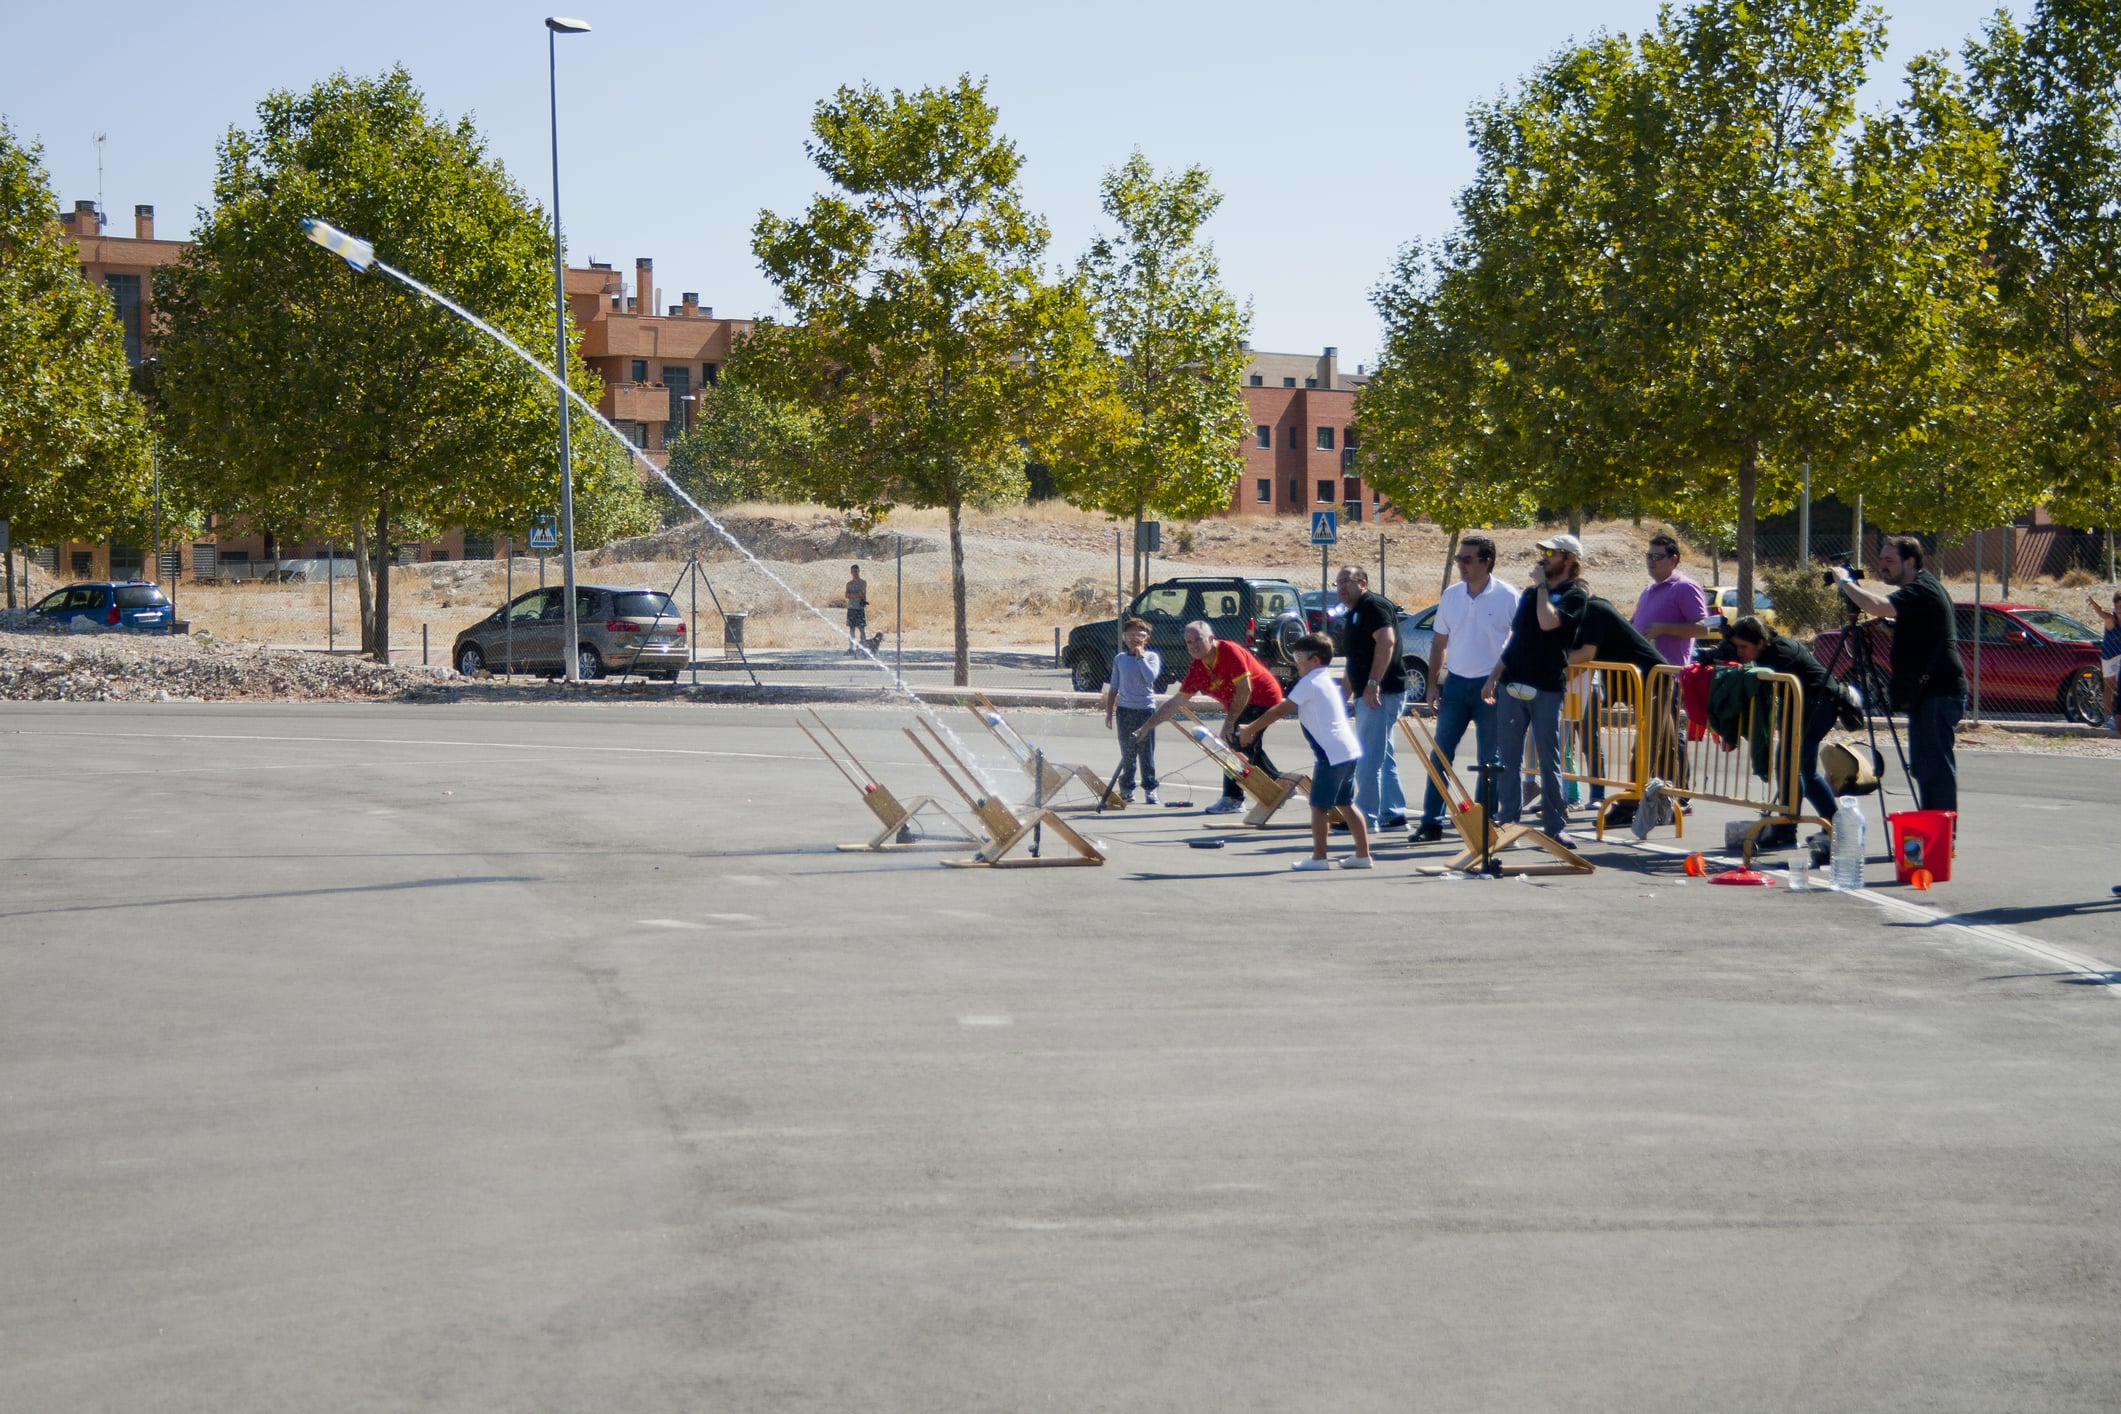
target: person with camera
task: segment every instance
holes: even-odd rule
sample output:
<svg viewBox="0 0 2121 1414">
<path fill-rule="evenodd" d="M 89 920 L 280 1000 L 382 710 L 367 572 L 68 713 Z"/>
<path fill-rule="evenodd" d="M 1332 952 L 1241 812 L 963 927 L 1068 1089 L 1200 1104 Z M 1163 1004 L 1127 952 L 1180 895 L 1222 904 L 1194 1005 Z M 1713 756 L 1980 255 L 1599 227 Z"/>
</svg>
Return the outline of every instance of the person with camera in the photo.
<svg viewBox="0 0 2121 1414">
<path fill-rule="evenodd" d="M 1727 641 L 1734 661 L 1796 678 L 1801 685 L 1798 781 L 1805 799 L 1822 819 L 1832 822 L 1838 807 L 1834 790 L 1819 767 L 1820 748 L 1838 718 L 1842 699 L 1827 671 L 1811 651 L 1793 639 L 1781 635 L 1757 616 L 1745 615 L 1731 625 Z M 1763 832 L 1757 844 L 1763 849 L 1790 848 L 1797 843 L 1795 826 L 1782 826 Z"/>
<path fill-rule="evenodd" d="M 1518 823 L 1523 809 L 1523 762 L 1526 737 L 1530 734 L 1536 750 L 1541 790 L 1541 830 L 1559 840 L 1567 816 L 1561 778 L 1560 720 L 1564 702 L 1569 652 L 1576 646 L 1589 596 L 1580 581 L 1582 545 L 1575 535 L 1561 534 L 1536 542 L 1540 557 L 1532 585 L 1522 593 L 1503 655 L 1489 674 L 1482 701 L 1497 705 L 1501 770 L 1496 821 L 1502 824 Z M 1498 701 L 1498 682 L 1505 695 Z"/>
<path fill-rule="evenodd" d="M 1895 622 L 1891 646 L 1890 691 L 1893 705 L 1904 712 L 1908 725 L 1909 768 L 1919 809 L 1953 811 L 1958 808 L 1954 733 L 1964 707 L 1967 683 L 1958 651 L 1954 606 L 1938 579 L 1926 569 L 1924 548 L 1915 536 L 1897 536 L 1886 541 L 1879 553 L 1880 578 L 1895 589 L 1889 596 L 1864 587 L 1846 565 L 1835 565 L 1829 572 L 1840 594 L 1856 609 Z"/>
</svg>

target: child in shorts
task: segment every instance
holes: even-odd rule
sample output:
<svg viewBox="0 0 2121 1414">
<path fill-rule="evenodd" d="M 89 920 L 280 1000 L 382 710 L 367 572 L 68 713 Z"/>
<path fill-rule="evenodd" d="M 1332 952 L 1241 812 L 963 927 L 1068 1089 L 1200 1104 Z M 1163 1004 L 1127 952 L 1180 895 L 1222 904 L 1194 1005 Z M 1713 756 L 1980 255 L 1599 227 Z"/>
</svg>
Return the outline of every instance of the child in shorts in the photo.
<svg viewBox="0 0 2121 1414">
<path fill-rule="evenodd" d="M 2121 591 L 2113 595 L 2113 606 L 2111 610 L 2101 606 L 2097 600 L 2088 596 L 2088 602 L 2104 623 L 2100 649 L 2101 669 L 2103 682 L 2104 728 L 2121 734 L 2121 727 L 2117 727 L 2116 712 L 2117 680 L 2121 680 Z"/>
<path fill-rule="evenodd" d="M 1327 674 L 1334 652 L 1331 638 L 1314 632 L 1297 639 L 1292 655 L 1300 676 L 1281 702 L 1238 730 L 1238 746 L 1243 746 L 1274 721 L 1294 711 L 1315 754 L 1310 793 L 1313 857 L 1293 863 L 1293 869 L 1308 872 L 1332 868 L 1327 851 L 1332 823 L 1337 818 L 1349 831 L 1356 853 L 1340 862 L 1343 869 L 1370 869 L 1372 865 L 1366 820 L 1356 807 L 1355 771 L 1361 756 L 1361 742 L 1348 715 L 1348 699 L 1341 683 Z"/>
</svg>

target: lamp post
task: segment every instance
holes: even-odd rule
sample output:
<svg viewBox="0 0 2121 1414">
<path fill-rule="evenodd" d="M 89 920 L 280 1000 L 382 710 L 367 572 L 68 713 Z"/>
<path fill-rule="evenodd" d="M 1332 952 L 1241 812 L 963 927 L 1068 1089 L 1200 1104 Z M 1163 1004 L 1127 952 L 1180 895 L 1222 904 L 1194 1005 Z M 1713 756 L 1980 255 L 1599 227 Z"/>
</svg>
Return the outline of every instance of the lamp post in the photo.
<svg viewBox="0 0 2121 1414">
<path fill-rule="evenodd" d="M 555 309 L 555 368 L 564 387 L 567 374 L 566 317 L 564 282 L 564 257 L 559 192 L 559 157 L 557 127 L 556 42 L 560 33 L 576 34 L 589 32 L 590 26 L 584 21 L 554 16 L 543 21 L 548 30 L 548 61 L 552 140 Z M 559 397 L 559 456 L 561 476 L 561 527 L 563 562 L 564 621 L 566 634 L 565 681 L 580 681 L 579 633 L 576 609 L 569 408 L 564 390 Z"/>
</svg>

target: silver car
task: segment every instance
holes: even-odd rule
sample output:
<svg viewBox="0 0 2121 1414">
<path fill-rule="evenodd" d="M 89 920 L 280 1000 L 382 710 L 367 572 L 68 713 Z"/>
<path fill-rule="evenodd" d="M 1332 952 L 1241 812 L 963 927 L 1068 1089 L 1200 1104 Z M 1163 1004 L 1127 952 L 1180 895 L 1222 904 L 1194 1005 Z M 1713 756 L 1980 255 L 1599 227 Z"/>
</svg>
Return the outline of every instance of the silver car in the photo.
<svg viewBox="0 0 2121 1414">
<path fill-rule="evenodd" d="M 571 646 L 578 659 L 578 676 L 585 681 L 619 672 L 674 680 L 691 659 L 687 627 L 677 605 L 662 591 L 618 587 L 577 585 L 577 642 Z M 462 631 L 454 642 L 451 660 L 459 672 L 503 671 L 564 676 L 567 651 L 564 589 L 553 587 L 526 592 L 501 609 Z"/>
</svg>

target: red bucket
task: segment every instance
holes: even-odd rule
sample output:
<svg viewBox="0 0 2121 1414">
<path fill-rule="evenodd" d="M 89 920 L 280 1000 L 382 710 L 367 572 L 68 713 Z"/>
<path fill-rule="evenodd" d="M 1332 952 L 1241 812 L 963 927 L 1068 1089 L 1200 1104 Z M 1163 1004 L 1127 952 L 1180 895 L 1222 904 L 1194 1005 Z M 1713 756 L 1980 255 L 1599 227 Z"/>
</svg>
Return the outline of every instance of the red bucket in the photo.
<svg viewBox="0 0 2121 1414">
<path fill-rule="evenodd" d="M 1950 881 L 1956 811 L 1917 810 L 1887 815 L 1887 820 L 1897 881 L 1908 885 L 1917 870 L 1926 869 L 1934 882 Z"/>
</svg>

